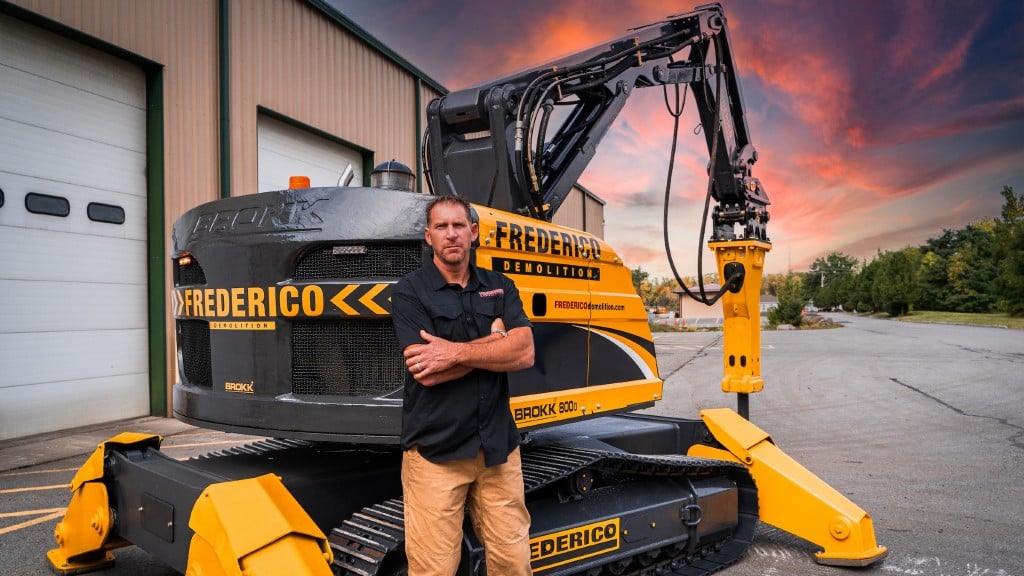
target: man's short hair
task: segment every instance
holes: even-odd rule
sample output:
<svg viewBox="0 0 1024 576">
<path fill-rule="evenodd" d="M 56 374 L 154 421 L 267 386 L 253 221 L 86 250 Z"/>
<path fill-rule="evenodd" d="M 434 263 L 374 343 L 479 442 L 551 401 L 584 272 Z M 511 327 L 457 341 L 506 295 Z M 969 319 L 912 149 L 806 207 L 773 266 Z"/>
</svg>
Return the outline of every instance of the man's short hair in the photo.
<svg viewBox="0 0 1024 576">
<path fill-rule="evenodd" d="M 453 204 L 461 206 L 464 208 L 467 219 L 471 224 L 473 222 L 472 211 L 469 203 L 464 197 L 449 195 L 442 195 L 436 197 L 428 203 L 425 210 L 426 222 L 429 227 L 430 215 L 434 207 L 441 204 Z"/>
</svg>

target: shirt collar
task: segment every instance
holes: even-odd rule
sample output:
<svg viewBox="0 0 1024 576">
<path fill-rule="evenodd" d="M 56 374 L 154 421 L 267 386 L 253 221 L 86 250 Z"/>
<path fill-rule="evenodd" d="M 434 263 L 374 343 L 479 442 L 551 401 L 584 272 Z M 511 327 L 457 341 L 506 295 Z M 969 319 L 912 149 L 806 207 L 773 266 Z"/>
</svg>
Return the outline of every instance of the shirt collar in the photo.
<svg viewBox="0 0 1024 576">
<path fill-rule="evenodd" d="M 427 278 L 429 287 L 435 291 L 438 291 L 449 285 L 446 279 L 442 276 L 435 263 L 432 254 L 424 266 L 426 269 Z M 469 265 L 469 278 L 465 290 L 468 291 L 477 291 L 482 283 L 486 286 L 473 261 L 471 254 Z"/>
</svg>

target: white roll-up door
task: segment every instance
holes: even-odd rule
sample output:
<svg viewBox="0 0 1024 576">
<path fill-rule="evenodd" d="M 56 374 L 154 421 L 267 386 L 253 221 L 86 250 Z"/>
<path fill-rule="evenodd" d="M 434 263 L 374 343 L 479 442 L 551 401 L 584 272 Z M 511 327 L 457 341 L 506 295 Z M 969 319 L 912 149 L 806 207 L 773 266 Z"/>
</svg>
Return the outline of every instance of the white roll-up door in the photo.
<svg viewBox="0 0 1024 576">
<path fill-rule="evenodd" d="M 343 185 L 363 186 L 363 158 L 359 151 L 271 117 L 260 113 L 257 124 L 258 134 L 258 180 L 259 192 L 288 189 L 290 176 L 309 176 L 311 187 L 323 187 Z"/>
<path fill-rule="evenodd" d="M 0 287 L 0 440 L 148 414 L 149 408 L 146 233 L 145 79 L 140 68 L 110 55 L 0 14 Z"/>
</svg>

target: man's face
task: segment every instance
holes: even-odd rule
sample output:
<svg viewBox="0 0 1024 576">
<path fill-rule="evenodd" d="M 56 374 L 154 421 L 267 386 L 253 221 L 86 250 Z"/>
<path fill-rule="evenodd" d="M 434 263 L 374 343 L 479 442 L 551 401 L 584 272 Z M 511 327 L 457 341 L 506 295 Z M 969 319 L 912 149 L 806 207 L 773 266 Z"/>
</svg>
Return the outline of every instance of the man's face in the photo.
<svg viewBox="0 0 1024 576">
<path fill-rule="evenodd" d="M 468 262 L 472 242 L 476 240 L 478 233 L 477 225 L 470 222 L 466 215 L 465 209 L 459 204 L 446 202 L 435 205 L 430 213 L 425 235 L 426 242 L 432 247 L 435 257 L 445 264 L 450 265 L 458 265 Z"/>
</svg>

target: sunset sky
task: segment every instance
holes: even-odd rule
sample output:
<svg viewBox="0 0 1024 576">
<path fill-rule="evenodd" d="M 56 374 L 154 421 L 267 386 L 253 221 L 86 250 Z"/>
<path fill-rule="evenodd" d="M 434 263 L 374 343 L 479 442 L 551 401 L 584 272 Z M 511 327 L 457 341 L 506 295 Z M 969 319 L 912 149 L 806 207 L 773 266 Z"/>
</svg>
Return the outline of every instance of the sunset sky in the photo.
<svg viewBox="0 0 1024 576">
<path fill-rule="evenodd" d="M 947 229 L 999 215 L 1004 184 L 1024 193 L 1024 1 L 724 0 L 752 140 L 761 157 L 754 167 L 772 202 L 768 232 L 773 244 L 766 272 L 805 271 L 814 259 L 835 250 L 870 260 L 878 251 L 917 245 Z M 449 90 L 467 87 L 627 34 L 627 29 L 690 10 L 698 2 L 547 0 L 520 0 L 502 3 L 467 0 L 330 0 L 340 11 Z M 579 182 L 605 200 L 606 238 L 631 267 L 641 266 L 654 277 L 670 276 L 662 245 L 662 203 L 673 127 L 659 88 L 635 92 Z M 706 178 L 707 151 L 702 137 L 692 133 L 698 121 L 690 101 L 681 123 L 670 215 L 672 251 L 681 275 L 696 275 L 696 250 Z"/>
</svg>

